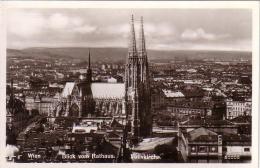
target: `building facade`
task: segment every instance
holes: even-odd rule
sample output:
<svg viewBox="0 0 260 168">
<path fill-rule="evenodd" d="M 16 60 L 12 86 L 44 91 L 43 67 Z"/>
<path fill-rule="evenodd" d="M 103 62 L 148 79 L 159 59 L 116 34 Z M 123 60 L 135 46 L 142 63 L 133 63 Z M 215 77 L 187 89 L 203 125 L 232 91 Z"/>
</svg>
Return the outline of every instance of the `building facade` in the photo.
<svg viewBox="0 0 260 168">
<path fill-rule="evenodd" d="M 52 101 L 53 103 L 53 98 L 51 97 L 42 97 L 39 95 L 34 96 L 36 97 L 28 97 L 30 96 L 25 97 L 25 108 L 30 111 L 29 112 L 31 115 L 32 110 L 36 110 L 38 111 L 40 115 L 45 115 L 46 117 L 49 113 L 51 109 Z"/>
<path fill-rule="evenodd" d="M 246 99 L 243 101 L 237 101 L 229 99 L 226 102 L 226 117 L 227 119 L 231 119 L 235 118 L 239 116 L 251 116 L 252 102 L 250 99 Z"/>
</svg>

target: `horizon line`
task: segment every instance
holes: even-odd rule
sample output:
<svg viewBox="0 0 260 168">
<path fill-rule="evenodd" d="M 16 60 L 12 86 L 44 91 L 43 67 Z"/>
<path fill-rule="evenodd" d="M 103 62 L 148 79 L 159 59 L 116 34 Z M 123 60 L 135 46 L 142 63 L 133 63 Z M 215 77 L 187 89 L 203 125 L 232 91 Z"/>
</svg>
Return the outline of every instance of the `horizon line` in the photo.
<svg viewBox="0 0 260 168">
<path fill-rule="evenodd" d="M 74 46 L 62 46 L 58 47 L 46 46 L 41 47 L 37 46 L 35 47 L 24 47 L 20 48 L 6 47 L 6 49 L 23 50 L 35 48 L 48 48 L 52 49 L 63 48 L 84 48 L 88 49 L 93 48 L 119 48 L 126 49 L 129 47 L 112 46 L 102 46 L 104 47 L 100 46 L 93 47 L 85 46 L 78 46 L 80 47 Z M 235 50 L 229 49 L 230 50 L 226 49 L 205 49 L 207 48 L 203 49 L 149 49 L 149 48 L 146 50 L 159 51 L 219 51 L 236 52 L 254 52 L 251 50 L 243 50 L 233 49 Z"/>
</svg>

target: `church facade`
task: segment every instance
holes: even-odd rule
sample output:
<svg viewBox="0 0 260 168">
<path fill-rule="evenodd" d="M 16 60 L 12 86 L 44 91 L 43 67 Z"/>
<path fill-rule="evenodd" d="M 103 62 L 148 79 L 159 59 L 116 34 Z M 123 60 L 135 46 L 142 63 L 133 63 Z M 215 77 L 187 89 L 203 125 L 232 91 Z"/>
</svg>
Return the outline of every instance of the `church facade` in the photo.
<svg viewBox="0 0 260 168">
<path fill-rule="evenodd" d="M 138 40 L 139 44 L 137 49 L 137 44 L 135 35 L 134 20 L 132 15 L 131 22 L 131 28 L 129 45 L 125 68 L 125 83 L 98 83 L 92 81 L 92 73 L 90 61 L 90 52 L 89 55 L 89 64 L 87 70 L 86 78 L 80 81 L 74 82 L 67 82 L 60 96 L 53 106 L 53 113 L 49 114 L 55 117 L 61 116 L 66 117 L 104 117 L 108 116 L 109 117 L 120 116 L 125 118 L 127 123 L 131 123 L 131 132 L 133 136 L 140 137 L 145 137 L 150 135 L 152 131 L 151 97 L 150 92 L 149 70 L 145 40 L 143 22 L 143 18 L 141 18 L 141 26 Z"/>
</svg>

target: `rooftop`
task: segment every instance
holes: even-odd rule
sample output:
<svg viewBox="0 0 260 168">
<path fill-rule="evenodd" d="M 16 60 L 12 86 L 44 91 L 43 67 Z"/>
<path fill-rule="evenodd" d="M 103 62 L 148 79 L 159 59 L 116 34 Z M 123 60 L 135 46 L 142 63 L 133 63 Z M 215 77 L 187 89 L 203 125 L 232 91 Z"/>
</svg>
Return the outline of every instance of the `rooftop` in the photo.
<svg viewBox="0 0 260 168">
<path fill-rule="evenodd" d="M 185 97 L 183 93 L 179 91 L 175 91 L 177 92 L 170 90 L 164 89 L 162 90 L 165 96 L 169 98 L 172 97 Z"/>
<path fill-rule="evenodd" d="M 211 119 L 207 118 L 208 119 L 199 119 L 189 120 L 181 124 L 181 126 L 187 126 L 191 125 L 202 126 L 202 125 L 207 127 L 208 125 L 208 127 L 211 126 L 231 126 L 235 125 L 230 122 L 226 120 Z"/>
<path fill-rule="evenodd" d="M 229 120 L 233 123 L 238 123 L 236 124 L 243 123 L 251 123 L 252 121 L 252 117 L 250 116 L 239 116 L 235 118 L 234 118 L 231 120 Z"/>
<path fill-rule="evenodd" d="M 75 82 L 66 82 L 66 83 L 61 95 L 63 97 L 67 97 L 67 96 L 72 94 L 72 90 L 73 90 L 75 86 Z"/>
<path fill-rule="evenodd" d="M 125 87 L 124 83 L 92 83 L 91 85 L 92 95 L 93 93 L 93 98 L 113 98 L 122 99 L 124 97 L 125 93 Z"/>
<path fill-rule="evenodd" d="M 124 97 L 125 93 L 125 87 L 124 83 L 92 83 L 91 85 L 91 89 L 93 96 L 93 98 L 100 99 L 111 99 L 109 98 L 117 99 L 121 99 Z M 75 82 L 68 82 L 66 83 L 61 95 L 63 97 L 67 97 L 67 96 L 72 94 L 73 89 L 75 88 L 76 84 Z"/>
<path fill-rule="evenodd" d="M 188 139 L 192 141 L 199 141 L 203 140 L 206 141 L 204 140 L 209 141 L 213 141 L 217 140 L 217 133 L 216 133 L 205 128 L 201 127 L 201 128 L 196 129 L 189 132 L 188 133 Z"/>
</svg>

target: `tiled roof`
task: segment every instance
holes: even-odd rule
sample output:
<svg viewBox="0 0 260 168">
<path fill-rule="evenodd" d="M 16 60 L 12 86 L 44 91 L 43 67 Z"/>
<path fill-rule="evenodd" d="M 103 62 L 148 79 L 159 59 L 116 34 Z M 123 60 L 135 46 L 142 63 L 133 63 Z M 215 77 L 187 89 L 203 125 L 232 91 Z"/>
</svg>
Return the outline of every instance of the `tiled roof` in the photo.
<svg viewBox="0 0 260 168">
<path fill-rule="evenodd" d="M 92 95 L 93 93 L 93 98 L 115 98 L 122 99 L 124 97 L 125 93 L 125 85 L 122 83 L 92 83 L 91 85 Z"/>
<path fill-rule="evenodd" d="M 250 116 L 239 116 L 237 117 L 232 119 L 231 122 L 234 123 L 238 123 L 236 124 L 243 123 L 251 123 L 252 119 L 252 117 Z"/>
<path fill-rule="evenodd" d="M 112 98 L 117 99 L 121 99 L 124 97 L 125 93 L 125 87 L 124 83 L 92 83 L 91 85 L 91 89 L 93 96 L 93 98 L 102 99 L 106 99 Z M 62 97 L 66 97 L 69 95 L 71 95 L 76 83 L 74 82 L 68 82 L 66 83 L 61 95 Z"/>
<path fill-rule="evenodd" d="M 66 96 L 71 95 L 72 91 L 75 86 L 75 82 L 68 82 L 66 83 L 61 95 L 63 97 L 68 97 Z"/>
</svg>

